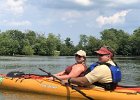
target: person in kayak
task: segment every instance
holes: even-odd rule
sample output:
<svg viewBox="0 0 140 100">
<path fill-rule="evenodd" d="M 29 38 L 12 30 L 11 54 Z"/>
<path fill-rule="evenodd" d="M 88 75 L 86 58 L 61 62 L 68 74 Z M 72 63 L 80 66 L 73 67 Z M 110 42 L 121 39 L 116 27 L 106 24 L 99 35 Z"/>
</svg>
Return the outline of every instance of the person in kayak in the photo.
<svg viewBox="0 0 140 100">
<path fill-rule="evenodd" d="M 54 74 L 54 75 L 63 80 L 70 78 L 77 77 L 85 76 L 84 75 L 85 71 L 87 70 L 86 61 L 86 52 L 82 50 L 80 50 L 75 53 L 75 57 L 76 63 L 72 65 L 67 67 L 64 71 L 58 72 L 60 73 Z M 54 78 L 52 77 L 50 77 L 47 79 L 54 80 Z"/>
<path fill-rule="evenodd" d="M 114 90 L 116 88 L 117 84 L 121 79 L 121 73 L 119 68 L 113 60 L 114 54 L 112 50 L 108 47 L 104 47 L 106 46 L 102 47 L 97 51 L 95 51 L 98 57 L 98 62 L 97 62 L 93 64 L 88 68 L 85 76 L 76 78 L 69 78 L 66 83 L 68 82 L 69 84 L 71 83 L 76 84 L 80 86 L 87 86 L 94 85 L 103 87 L 106 90 Z"/>
</svg>

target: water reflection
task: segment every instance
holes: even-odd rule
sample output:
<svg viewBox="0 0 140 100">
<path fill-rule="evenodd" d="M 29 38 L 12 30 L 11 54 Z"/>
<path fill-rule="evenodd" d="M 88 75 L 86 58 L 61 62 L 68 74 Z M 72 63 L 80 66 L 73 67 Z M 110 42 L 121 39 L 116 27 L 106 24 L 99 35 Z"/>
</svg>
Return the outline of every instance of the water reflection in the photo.
<svg viewBox="0 0 140 100">
<path fill-rule="evenodd" d="M 27 93 L 15 91 L 1 90 L 0 91 L 0 100 L 81 100 L 83 99 L 75 98 L 66 97 L 51 95 L 43 95 L 41 94 Z"/>
</svg>

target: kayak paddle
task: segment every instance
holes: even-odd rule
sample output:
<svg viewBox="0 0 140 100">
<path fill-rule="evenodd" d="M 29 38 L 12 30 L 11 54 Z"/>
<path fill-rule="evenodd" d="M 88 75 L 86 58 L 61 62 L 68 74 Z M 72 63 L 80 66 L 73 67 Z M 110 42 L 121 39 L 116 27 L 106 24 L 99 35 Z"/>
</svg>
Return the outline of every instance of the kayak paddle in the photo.
<svg viewBox="0 0 140 100">
<path fill-rule="evenodd" d="M 81 94 L 85 97 L 89 99 L 90 100 L 94 100 L 94 99 L 88 96 L 83 92 L 77 88 L 76 87 L 76 86 L 68 84 L 68 86 L 75 90 Z M 64 81 L 62 80 L 49 72 L 46 71 L 40 68 L 38 69 L 48 74 L 48 76 L 50 76 L 60 81 L 60 82 Z M 61 82 L 61 84 L 62 84 L 62 83 Z"/>
</svg>

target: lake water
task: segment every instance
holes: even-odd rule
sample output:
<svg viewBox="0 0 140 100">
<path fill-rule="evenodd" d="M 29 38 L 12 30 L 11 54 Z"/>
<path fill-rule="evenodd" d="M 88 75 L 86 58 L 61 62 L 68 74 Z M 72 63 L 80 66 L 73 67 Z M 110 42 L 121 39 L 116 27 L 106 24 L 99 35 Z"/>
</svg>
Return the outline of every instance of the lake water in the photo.
<svg viewBox="0 0 140 100">
<path fill-rule="evenodd" d="M 41 56 L 23 57 L 10 57 L 0 56 L 0 74 L 6 74 L 11 71 L 22 71 L 28 74 L 46 74 L 42 72 L 37 68 L 42 68 L 49 72 L 54 73 L 56 73 L 63 70 L 67 66 L 73 64 L 75 61 L 74 57 L 51 57 Z M 122 75 L 122 82 L 119 83 L 122 85 L 136 85 L 140 86 L 140 58 L 138 57 L 116 57 L 115 60 L 120 67 L 121 65 Z M 0 90 L 0 100 L 67 100 L 67 98 L 65 97 L 59 97 L 47 95 L 43 95 L 27 93 L 17 92 L 2 90 Z M 96 57 L 88 57 L 87 60 L 87 64 L 88 66 L 94 62 L 98 61 Z M 73 98 L 72 100 L 74 100 Z M 76 98 L 75 100 L 77 100 Z"/>
</svg>

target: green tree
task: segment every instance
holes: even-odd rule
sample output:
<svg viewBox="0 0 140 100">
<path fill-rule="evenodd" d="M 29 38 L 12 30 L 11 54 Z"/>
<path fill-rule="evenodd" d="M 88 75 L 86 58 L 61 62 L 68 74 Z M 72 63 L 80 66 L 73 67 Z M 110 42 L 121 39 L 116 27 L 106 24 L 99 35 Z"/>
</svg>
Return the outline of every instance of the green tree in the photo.
<svg viewBox="0 0 140 100">
<path fill-rule="evenodd" d="M 47 55 L 52 55 L 50 56 L 55 55 L 55 53 L 54 55 L 55 51 L 59 51 L 57 50 L 61 48 L 59 47 L 61 44 L 61 40 L 60 42 L 59 36 L 55 36 L 53 33 L 49 33 L 46 41 L 47 47 L 46 51 L 47 49 L 46 53 L 47 51 Z"/>
<path fill-rule="evenodd" d="M 140 42 L 140 27 L 136 29 L 135 29 L 133 33 L 130 38 L 130 43 L 131 41 L 130 45 L 132 48 L 131 53 L 132 51 L 132 55 L 140 55 L 140 44 L 139 46 Z"/>
<path fill-rule="evenodd" d="M 73 43 L 69 37 L 68 37 L 63 41 L 65 41 L 65 45 L 68 47 L 73 47 Z"/>
<path fill-rule="evenodd" d="M 35 44 L 36 40 L 36 36 L 37 37 L 35 32 L 30 30 L 28 30 L 28 32 L 27 30 L 25 34 L 26 36 L 25 35 L 26 39 L 28 39 L 31 46 Z"/>
<path fill-rule="evenodd" d="M 75 47 L 74 49 L 73 41 L 70 41 L 72 40 L 68 37 L 63 41 L 65 42 L 61 44 L 60 55 L 63 56 L 73 56 L 75 52 Z"/>
<path fill-rule="evenodd" d="M 88 40 L 87 44 L 88 42 L 87 47 L 86 51 L 87 50 L 86 52 L 88 53 L 86 54 L 90 56 L 95 55 L 95 51 L 101 47 L 101 43 L 100 40 L 95 38 L 96 37 L 90 36 L 89 35 Z"/>
<path fill-rule="evenodd" d="M 19 45 L 17 41 L 18 40 L 14 40 L 10 38 L 6 37 L 0 36 L 0 47 L 1 45 L 0 50 L 0 55 L 13 55 L 17 54 L 18 50 L 17 48 Z"/>
<path fill-rule="evenodd" d="M 80 40 L 78 44 L 79 48 L 85 48 L 87 46 L 88 38 L 86 35 L 81 34 L 80 36 Z"/>
<path fill-rule="evenodd" d="M 25 34 L 20 31 L 16 30 L 8 30 L 5 32 L 3 32 L 4 37 L 8 37 L 14 40 L 17 40 L 18 44 L 19 44 L 17 48 L 18 50 L 18 54 L 22 54 L 22 50 L 24 46 L 24 42 L 23 44 L 25 38 Z"/>
<path fill-rule="evenodd" d="M 23 46 L 21 54 L 26 55 L 33 55 L 34 53 L 34 51 L 31 45 L 30 44 L 29 40 L 28 39 L 24 39 L 23 41 L 22 39 L 22 46 Z"/>
<path fill-rule="evenodd" d="M 128 49 L 127 46 L 128 46 L 127 42 L 129 38 L 129 37 L 128 33 L 123 32 L 125 31 L 115 29 L 113 28 L 109 29 L 107 29 L 102 32 L 101 33 L 101 39 L 102 45 L 107 45 L 113 48 L 116 52 L 118 54 L 125 55 L 123 54 L 127 55 L 128 54 L 128 50 L 127 52 Z"/>
<path fill-rule="evenodd" d="M 47 49 L 46 51 L 47 47 L 46 38 L 42 35 L 43 36 L 38 36 L 38 39 L 37 37 L 36 42 L 33 48 L 36 55 L 46 55 L 46 53 Z"/>
<path fill-rule="evenodd" d="M 16 40 L 20 42 L 22 39 L 25 39 L 25 34 L 20 31 L 16 30 L 6 30 L 8 31 L 4 32 L 7 36 L 9 36 L 14 40 Z"/>
<path fill-rule="evenodd" d="M 22 50 L 22 53 L 25 55 L 33 55 L 34 53 L 34 51 L 30 45 L 26 45 L 28 46 L 24 46 Z"/>
</svg>

